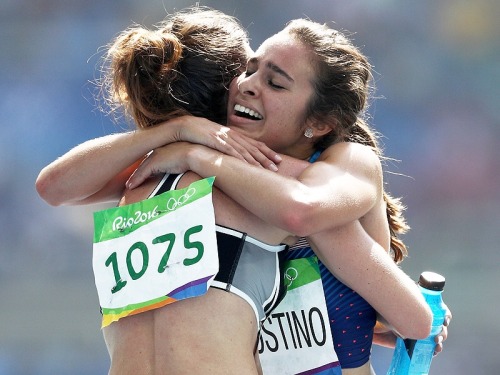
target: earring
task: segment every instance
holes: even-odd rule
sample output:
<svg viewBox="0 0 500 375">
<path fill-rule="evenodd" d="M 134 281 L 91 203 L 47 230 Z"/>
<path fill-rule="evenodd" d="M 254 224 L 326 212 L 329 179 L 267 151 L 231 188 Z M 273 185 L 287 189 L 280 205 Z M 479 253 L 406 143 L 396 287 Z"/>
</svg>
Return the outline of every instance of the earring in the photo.
<svg viewBox="0 0 500 375">
<path fill-rule="evenodd" d="M 304 133 L 304 136 L 310 139 L 311 138 L 313 137 L 313 129 L 311 128 L 307 128 Z"/>
</svg>

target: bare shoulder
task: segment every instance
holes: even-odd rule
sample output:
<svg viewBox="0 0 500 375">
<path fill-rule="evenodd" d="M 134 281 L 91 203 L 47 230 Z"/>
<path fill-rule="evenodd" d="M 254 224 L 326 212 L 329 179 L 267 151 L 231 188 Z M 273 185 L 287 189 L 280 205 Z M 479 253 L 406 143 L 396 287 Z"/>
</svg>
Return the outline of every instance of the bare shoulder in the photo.
<svg viewBox="0 0 500 375">
<path fill-rule="evenodd" d="M 306 168 L 310 166 L 309 162 L 304 160 L 300 160 L 286 155 L 282 155 L 282 160 L 278 168 L 278 174 L 285 176 L 297 178 Z"/>
<path fill-rule="evenodd" d="M 372 177 L 376 176 L 380 177 L 382 172 L 382 167 L 380 158 L 371 147 L 359 143 L 351 142 L 341 142 L 330 146 L 323 152 L 318 160 L 333 164 L 343 169 L 348 170 L 351 172 L 355 171 L 358 173 L 366 174 Z"/>
<path fill-rule="evenodd" d="M 354 161 L 364 161 L 367 163 L 371 163 L 380 164 L 380 160 L 378 156 L 372 148 L 368 146 L 359 143 L 351 142 L 340 142 L 330 146 L 325 150 L 322 153 L 319 160 L 325 160 L 334 159 L 345 162 L 350 160 Z"/>
<path fill-rule="evenodd" d="M 161 180 L 163 176 L 152 176 L 145 181 L 139 186 L 133 189 L 126 189 L 123 194 L 122 198 L 120 199 L 119 206 L 122 206 L 138 202 L 148 198 L 153 191 Z"/>
<path fill-rule="evenodd" d="M 202 177 L 195 173 L 191 171 L 187 171 L 189 172 L 184 173 L 182 177 L 177 185 L 177 189 L 181 189 L 187 186 L 196 181 L 203 179 Z"/>
<path fill-rule="evenodd" d="M 155 176 L 152 176 L 146 180 L 139 186 L 133 189 L 126 189 L 119 204 L 121 206 L 141 201 L 149 197 L 154 190 L 158 185 L 162 179 L 164 175 L 159 175 Z M 203 178 L 192 172 L 186 172 L 182 177 L 177 185 L 177 189 L 181 189 L 187 186 L 193 182 L 194 182 L 199 180 Z"/>
</svg>

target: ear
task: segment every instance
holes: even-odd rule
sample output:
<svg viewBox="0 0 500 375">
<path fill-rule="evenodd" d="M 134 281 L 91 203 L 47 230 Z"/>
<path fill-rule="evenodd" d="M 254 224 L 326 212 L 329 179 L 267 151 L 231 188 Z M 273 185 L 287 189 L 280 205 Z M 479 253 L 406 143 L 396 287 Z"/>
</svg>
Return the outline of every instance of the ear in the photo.
<svg viewBox="0 0 500 375">
<path fill-rule="evenodd" d="M 332 129 L 329 125 L 322 122 L 314 121 L 310 121 L 312 122 L 308 122 L 307 126 L 311 128 L 313 131 L 313 137 L 318 138 L 323 136 L 327 134 L 332 131 Z"/>
</svg>

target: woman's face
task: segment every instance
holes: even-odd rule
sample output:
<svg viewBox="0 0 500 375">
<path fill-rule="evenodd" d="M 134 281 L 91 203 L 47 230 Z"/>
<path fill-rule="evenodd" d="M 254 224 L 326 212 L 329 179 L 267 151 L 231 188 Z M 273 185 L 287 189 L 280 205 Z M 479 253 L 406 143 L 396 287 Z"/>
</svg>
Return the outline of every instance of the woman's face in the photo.
<svg viewBox="0 0 500 375">
<path fill-rule="evenodd" d="M 313 148 L 311 142 L 303 134 L 306 127 L 305 120 L 305 111 L 313 92 L 312 82 L 314 77 L 313 65 L 311 59 L 311 52 L 301 43 L 284 33 L 279 33 L 265 41 L 261 46 L 251 57 L 248 62 L 246 71 L 231 83 L 229 94 L 228 109 L 228 126 L 233 128 L 250 137 L 266 143 L 270 147 L 281 153 L 304 159 L 311 155 Z"/>
</svg>

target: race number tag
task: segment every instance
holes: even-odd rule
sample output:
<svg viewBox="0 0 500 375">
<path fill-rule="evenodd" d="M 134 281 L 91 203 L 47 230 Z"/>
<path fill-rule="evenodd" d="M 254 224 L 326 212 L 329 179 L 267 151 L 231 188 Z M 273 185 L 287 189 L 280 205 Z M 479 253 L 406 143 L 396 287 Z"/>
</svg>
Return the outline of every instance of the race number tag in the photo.
<svg viewBox="0 0 500 375">
<path fill-rule="evenodd" d="M 94 213 L 94 228 L 93 265 L 96 286 L 103 317 L 102 328 L 123 317 L 157 308 L 182 299 L 199 296 L 206 293 L 219 268 L 214 211 L 212 201 L 212 188 L 214 177 L 195 182 L 183 189 L 170 191 L 134 204 L 105 210 Z"/>
<path fill-rule="evenodd" d="M 313 256 L 311 257 L 285 261 L 285 282 L 287 286 L 287 294 L 283 300 L 265 321 L 261 329 L 258 347 L 261 362 L 264 374 L 284 374 L 288 375 L 305 374 L 340 375 L 342 371 L 334 348 L 321 278 L 317 258 Z"/>
</svg>

